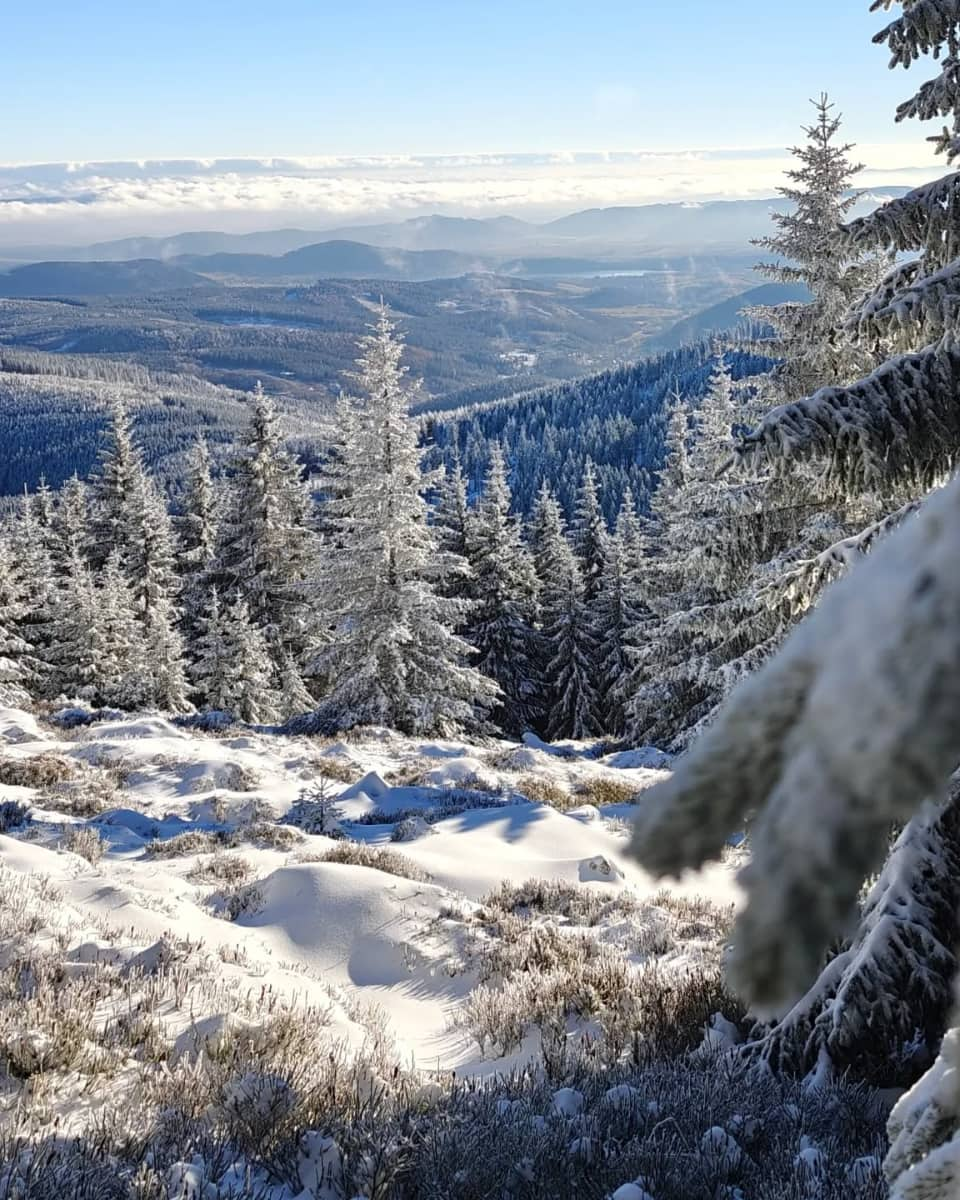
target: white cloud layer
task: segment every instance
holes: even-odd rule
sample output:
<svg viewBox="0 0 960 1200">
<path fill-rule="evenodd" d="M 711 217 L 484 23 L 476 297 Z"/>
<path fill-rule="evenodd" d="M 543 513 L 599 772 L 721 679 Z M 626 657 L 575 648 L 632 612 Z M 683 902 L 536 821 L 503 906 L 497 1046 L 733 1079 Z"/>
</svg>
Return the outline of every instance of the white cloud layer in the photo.
<svg viewBox="0 0 960 1200">
<path fill-rule="evenodd" d="M 483 154 L 371 157 L 288 157 L 127 162 L 0 165 L 0 244 L 91 240 L 97 237 L 215 227 L 233 231 L 261 229 L 286 222 L 312 228 L 433 212 L 478 216 L 509 214 L 536 220 L 596 206 L 773 195 L 792 159 L 783 150 L 735 149 L 664 152 L 558 152 L 547 154 Z M 870 166 L 861 178 L 861 186 L 919 182 L 935 174 L 933 158 L 915 144 L 859 145 L 856 153 Z M 598 103 L 626 103 L 627 96 L 598 97 Z"/>
</svg>

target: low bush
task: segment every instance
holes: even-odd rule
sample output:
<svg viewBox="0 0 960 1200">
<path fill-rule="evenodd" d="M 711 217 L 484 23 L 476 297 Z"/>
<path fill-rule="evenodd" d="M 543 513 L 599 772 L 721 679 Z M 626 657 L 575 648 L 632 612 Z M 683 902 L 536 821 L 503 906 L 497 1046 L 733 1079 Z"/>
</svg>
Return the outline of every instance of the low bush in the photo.
<svg viewBox="0 0 960 1200">
<path fill-rule="evenodd" d="M 485 907 L 514 915 L 539 913 L 545 915 L 560 916 L 578 925 L 593 926 L 603 921 L 638 912 L 642 905 L 631 892 L 621 891 L 612 894 L 579 884 L 536 878 L 532 878 L 518 885 L 505 881 L 482 901 Z"/>
<path fill-rule="evenodd" d="M 546 777 L 531 775 L 527 775 L 520 778 L 515 785 L 518 792 L 531 801 L 548 805 L 560 811 L 565 811 L 576 806 L 580 802 L 558 783 Z"/>
<path fill-rule="evenodd" d="M 115 766 L 91 765 L 85 762 L 77 765 L 77 772 L 74 776 L 43 788 L 37 798 L 37 806 L 81 818 L 90 818 L 117 804 L 119 773 Z"/>
<path fill-rule="evenodd" d="M 216 852 L 211 855 L 198 861 L 187 875 L 189 881 L 200 884 L 213 883 L 245 883 L 253 873 L 253 867 L 248 861 L 239 856 L 222 852 Z"/>
<path fill-rule="evenodd" d="M 347 784 L 351 784 L 358 781 L 362 777 L 363 771 L 354 765 L 332 756 L 322 756 L 314 760 L 313 764 L 317 772 L 326 779 Z"/>
<path fill-rule="evenodd" d="M 73 778 L 77 774 L 78 768 L 72 760 L 52 754 L 42 754 L 25 758 L 8 758 L 0 759 L 0 784 L 38 789 L 46 788 Z"/>
<path fill-rule="evenodd" d="M 269 821 L 255 821 L 237 827 L 230 838 L 230 845 L 241 845 L 245 843 L 251 843 L 260 847 L 286 851 L 303 844 L 306 840 L 301 832 L 287 824 L 281 824 Z"/>
<path fill-rule="evenodd" d="M 390 874 L 415 881 L 427 881 L 431 876 L 406 856 L 396 851 L 383 847 L 373 847 L 361 842 L 343 840 L 319 857 L 318 861 L 344 864 L 372 868 Z"/>
<path fill-rule="evenodd" d="M 187 830 L 170 838 L 156 838 L 146 845 L 144 852 L 148 857 L 165 858 L 179 857 L 197 854 L 210 854 L 221 850 L 235 848 L 248 844 L 285 851 L 302 844 L 306 840 L 299 831 L 286 825 L 267 821 L 254 821 L 239 826 L 231 830 Z"/>
<path fill-rule="evenodd" d="M 223 831 L 212 832 L 204 830 L 188 830 L 169 838 L 157 838 L 148 843 L 144 851 L 146 856 L 154 858 L 171 858 L 198 854 L 211 853 L 230 844 L 228 835 Z"/>
<path fill-rule="evenodd" d="M 599 776 L 587 780 L 580 784 L 577 790 L 577 796 L 580 802 L 593 804 L 598 807 L 609 805 L 624 805 L 636 803 L 640 793 L 634 784 L 606 776 Z"/>
<path fill-rule="evenodd" d="M 63 848 L 84 858 L 92 865 L 96 865 L 103 857 L 107 845 L 97 830 L 87 825 L 77 825 L 65 829 L 61 844 Z"/>
<path fill-rule="evenodd" d="M 236 921 L 240 916 L 254 914 L 261 910 L 265 901 L 262 891 L 254 883 L 241 886 L 223 889 L 211 896 L 214 913 L 230 921 Z"/>
<path fill-rule="evenodd" d="M 354 825 L 395 825 L 411 819 L 418 819 L 431 824 L 460 815 L 469 811 L 507 807 L 515 802 L 500 792 L 469 791 L 458 788 L 438 790 L 436 798 L 432 804 L 422 807 L 413 807 L 390 811 L 376 808 L 352 820 Z"/>
</svg>

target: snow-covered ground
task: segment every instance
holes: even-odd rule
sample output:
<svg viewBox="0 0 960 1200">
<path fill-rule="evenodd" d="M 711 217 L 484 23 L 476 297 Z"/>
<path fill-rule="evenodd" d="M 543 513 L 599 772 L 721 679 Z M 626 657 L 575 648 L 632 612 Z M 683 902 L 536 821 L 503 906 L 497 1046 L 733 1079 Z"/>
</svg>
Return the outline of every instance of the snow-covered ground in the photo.
<svg viewBox="0 0 960 1200">
<path fill-rule="evenodd" d="M 341 741 L 286 737 L 240 726 L 207 733 L 151 714 L 110 718 L 74 728 L 12 708 L 0 709 L 0 1195 L 108 1194 L 174 1200 L 348 1200 L 420 1195 L 541 1197 L 578 1194 L 589 1178 L 592 1196 L 686 1198 L 686 1169 L 670 1148 L 677 1136 L 693 1137 L 705 1197 L 719 1180 L 752 1179 L 767 1200 L 783 1173 L 809 1172 L 803 1148 L 814 1144 L 840 1180 L 855 1169 L 878 1180 L 880 1116 L 835 1119 L 815 1105 L 798 1124 L 799 1086 L 755 1079 L 746 1093 L 737 1069 L 714 1070 L 713 1055 L 739 1036 L 721 1015 L 717 967 L 737 893 L 732 860 L 664 889 L 625 858 L 627 819 L 666 767 L 644 751 L 597 756 L 592 746 L 418 740 L 375 729 Z M 768 1111 L 782 1141 L 769 1163 L 748 1153 L 766 1135 Z"/>
<path fill-rule="evenodd" d="M 214 964 L 217 984 L 192 1012 L 167 1013 L 164 1024 L 171 1040 L 183 1034 L 190 1020 L 228 1014 L 239 996 L 268 992 L 286 1002 L 328 1009 L 331 1031 L 352 1045 L 368 1035 L 364 1014 L 377 1008 L 402 1060 L 425 1070 L 483 1071 L 504 1065 L 502 1057 L 485 1062 L 458 1012 L 478 980 L 472 949 L 479 902 L 502 884 L 538 879 L 580 886 L 605 898 L 626 895 L 642 903 L 660 887 L 625 858 L 627 803 L 596 805 L 589 802 L 597 780 L 642 793 L 663 771 L 584 757 L 585 748 L 489 743 L 480 747 L 454 741 L 420 741 L 378 730 L 338 743 L 235 729 L 219 735 L 178 727 L 159 716 L 137 716 L 65 731 L 18 710 L 0 710 L 3 762 L 66 759 L 59 773 L 80 775 L 48 787 L 0 786 L 0 799 L 26 804 L 31 820 L 0 838 L 0 869 L 9 886 L 17 876 L 50 880 L 59 898 L 44 916 L 80 963 L 100 955 L 126 961 L 163 943 L 195 947 Z M 351 840 L 398 851 L 419 869 L 415 880 L 353 863 L 316 861 L 341 842 L 280 825 L 304 787 L 322 780 L 341 811 L 342 831 Z M 724 866 L 678 884 L 678 892 L 730 905 L 736 896 L 730 868 Z M 93 863 L 66 848 L 80 829 L 92 830 L 104 841 L 103 856 Z M 100 787 L 102 812 L 83 816 L 69 812 L 75 795 Z M 570 798 L 561 808 L 524 798 L 533 780 Z M 430 824 L 408 820 L 409 839 L 393 844 L 397 820 L 425 812 Z M 191 848 L 189 834 L 202 835 L 194 852 L 166 854 L 164 844 Z M 230 921 L 227 893 L 239 894 L 242 910 Z M 632 919 L 640 925 L 657 915 L 641 903 Z M 228 860 L 237 860 L 236 880 L 227 884 L 213 872 L 234 874 Z M 671 953 L 677 966 L 691 961 L 687 952 Z M 454 815 L 437 818 L 443 804 L 455 804 Z M 627 956 L 638 965 L 649 955 Z"/>
</svg>

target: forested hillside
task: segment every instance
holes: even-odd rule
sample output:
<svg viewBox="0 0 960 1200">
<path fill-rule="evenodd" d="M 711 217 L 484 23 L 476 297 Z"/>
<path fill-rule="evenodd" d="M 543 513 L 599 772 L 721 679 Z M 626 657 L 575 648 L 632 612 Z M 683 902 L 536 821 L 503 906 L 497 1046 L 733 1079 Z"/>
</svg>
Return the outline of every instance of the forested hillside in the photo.
<svg viewBox="0 0 960 1200">
<path fill-rule="evenodd" d="M 186 453 L 202 433 L 219 463 L 225 459 L 249 416 L 248 397 L 193 376 L 154 372 L 138 365 L 89 357 L 4 350 L 0 352 L 0 439 L 5 451 L 0 457 L 0 496 L 15 496 L 36 489 L 42 478 L 55 490 L 76 472 L 82 479 L 91 474 L 100 452 L 111 406 L 118 401 L 128 407 L 144 460 L 168 493 L 177 493 L 184 474 Z M 293 403 L 288 406 L 287 432 L 299 444 L 316 441 L 318 424 L 308 411 Z"/>
<path fill-rule="evenodd" d="M 509 463 L 514 510 L 528 517 L 544 482 L 551 488 L 568 519 L 573 516 L 577 493 L 588 461 L 592 463 L 605 520 L 612 524 L 629 489 L 642 511 L 647 509 L 663 461 L 670 399 L 679 393 L 694 407 L 706 391 L 712 367 L 712 350 L 708 344 L 698 344 L 556 388 L 545 389 L 469 410 L 427 417 L 424 423 L 426 442 L 437 447 L 433 459 L 450 464 L 459 459 L 472 494 L 479 493 L 494 443 L 501 446 Z M 726 357 L 734 380 L 745 381 L 770 367 L 769 360 L 737 349 Z"/>
</svg>

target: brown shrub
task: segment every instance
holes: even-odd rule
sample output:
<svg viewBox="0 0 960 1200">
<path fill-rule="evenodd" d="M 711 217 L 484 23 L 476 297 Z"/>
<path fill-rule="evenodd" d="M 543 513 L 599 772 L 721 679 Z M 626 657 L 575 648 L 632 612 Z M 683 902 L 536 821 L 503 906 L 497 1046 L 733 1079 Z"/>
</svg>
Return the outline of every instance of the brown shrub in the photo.
<svg viewBox="0 0 960 1200">
<path fill-rule="evenodd" d="M 397 851 L 383 847 L 373 847 L 361 842 L 343 840 L 314 860 L 373 868 L 389 874 L 415 881 L 427 881 L 430 877 L 424 870 L 406 856 Z"/>
<path fill-rule="evenodd" d="M 516 790 L 531 801 L 548 805 L 560 811 L 565 811 L 576 806 L 580 802 L 561 786 L 551 779 L 539 776 L 528 775 L 522 777 L 517 781 Z"/>
<path fill-rule="evenodd" d="M 0 760 L 0 785 L 34 788 L 46 788 L 73 778 L 77 775 L 77 765 L 70 759 L 47 753 L 22 759 L 14 758 Z"/>
<path fill-rule="evenodd" d="M 578 788 L 578 797 L 584 802 L 598 806 L 631 804 L 636 803 L 639 792 L 634 784 L 605 776 L 600 776 L 583 782 Z"/>
</svg>

